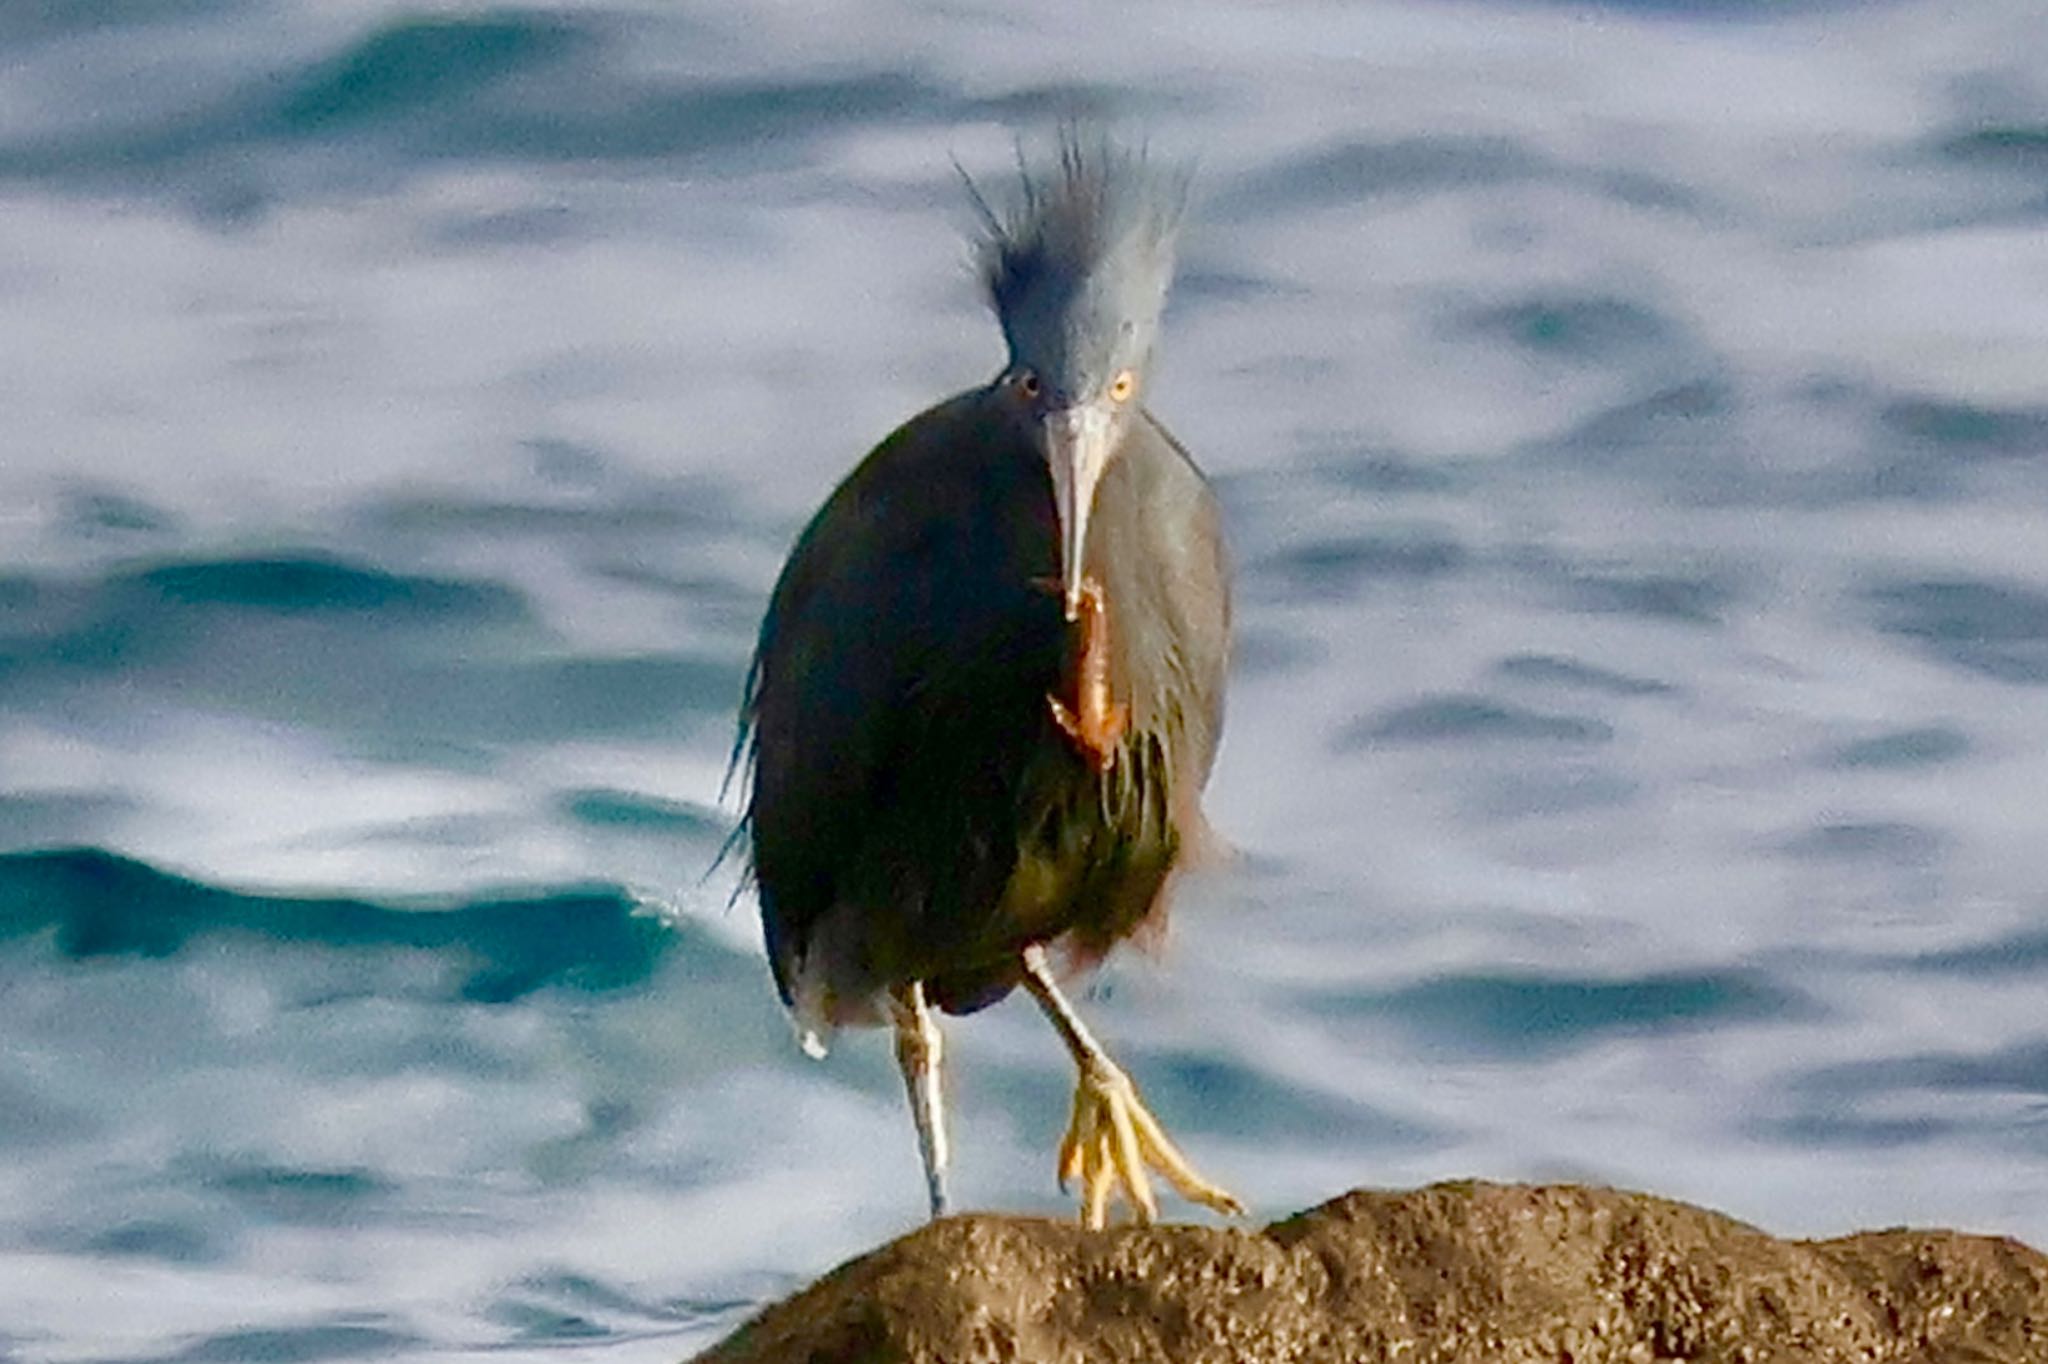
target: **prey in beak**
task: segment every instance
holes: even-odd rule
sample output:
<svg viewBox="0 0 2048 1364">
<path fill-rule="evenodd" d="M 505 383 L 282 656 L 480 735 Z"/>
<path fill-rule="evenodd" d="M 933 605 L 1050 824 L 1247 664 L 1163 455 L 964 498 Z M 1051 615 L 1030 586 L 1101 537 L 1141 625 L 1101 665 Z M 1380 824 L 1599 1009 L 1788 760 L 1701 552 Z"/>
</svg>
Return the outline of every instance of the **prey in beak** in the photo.
<svg viewBox="0 0 2048 1364">
<path fill-rule="evenodd" d="M 1080 648 L 1073 681 L 1073 704 L 1054 694 L 1047 698 L 1055 722 L 1100 771 L 1109 771 L 1128 725 L 1128 706 L 1114 698 L 1110 670 L 1108 608 L 1100 583 L 1086 573 L 1087 538 L 1095 497 L 1117 433 L 1110 399 L 1103 398 L 1048 412 L 1042 418 L 1046 456 L 1053 486 L 1060 541 L 1060 591 L 1066 621 L 1080 627 Z"/>
</svg>

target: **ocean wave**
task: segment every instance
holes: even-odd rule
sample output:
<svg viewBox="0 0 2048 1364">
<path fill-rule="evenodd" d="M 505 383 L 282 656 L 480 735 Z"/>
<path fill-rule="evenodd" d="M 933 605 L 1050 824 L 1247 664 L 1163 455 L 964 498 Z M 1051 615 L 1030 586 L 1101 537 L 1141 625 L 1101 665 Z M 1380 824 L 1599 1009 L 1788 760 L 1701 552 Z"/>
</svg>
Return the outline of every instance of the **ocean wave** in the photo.
<svg viewBox="0 0 2048 1364">
<path fill-rule="evenodd" d="M 1612 740 L 1615 731 L 1610 724 L 1592 717 L 1544 712 L 1502 702 L 1480 695 L 1439 693 L 1349 725 L 1336 740 L 1337 751 L 1351 751 L 1383 745 L 1416 743 L 1549 742 L 1572 744 L 1600 744 Z"/>
<path fill-rule="evenodd" d="M 419 16 L 384 25 L 342 51 L 303 70 L 261 120 L 288 136 L 318 136 L 404 117 L 416 111 L 470 102 L 500 82 L 537 72 L 571 57 L 597 35 L 563 15 L 498 11 L 467 15 Z"/>
<path fill-rule="evenodd" d="M 1642 677 L 1586 663 L 1574 658 L 1548 654 L 1518 653 L 1497 660 L 1492 667 L 1494 674 L 1521 683 L 1622 698 L 1671 695 L 1679 689 L 1671 683 L 1658 679 Z"/>
<path fill-rule="evenodd" d="M 521 744 L 575 735 L 666 735 L 686 732 L 711 715 L 723 722 L 736 708 L 744 666 L 737 643 L 727 652 L 594 654 L 576 651 L 534 615 L 523 592 L 501 583 L 391 571 L 324 554 L 290 552 L 272 555 L 183 559 L 127 566 L 87 581 L 21 576 L 0 579 L 0 672 L 11 684 L 1 707 L 78 710 L 103 689 L 116 712 L 153 692 L 171 707 L 203 706 L 363 737 L 381 749 L 407 742 Z"/>
<path fill-rule="evenodd" d="M 1287 544 L 1247 566 L 1247 584 L 1277 600 L 1344 600 L 1357 596 L 1369 586 L 1384 582 L 1404 583 L 1442 577 L 1467 567 L 1473 555 L 1452 533 L 1431 525 L 1395 526 L 1358 533 L 1338 534 Z"/>
<path fill-rule="evenodd" d="M 640 984 L 676 952 L 741 970 L 742 956 L 686 923 L 664 919 L 620 886 L 584 885 L 478 898 L 391 903 L 364 898 L 267 894 L 226 888 L 176 874 L 103 848 L 77 847 L 0 854 L 0 941 L 49 935 L 58 953 L 75 960 L 114 955 L 171 957 L 201 941 L 234 938 L 335 949 L 407 949 L 449 956 L 453 993 L 471 1002 L 509 1002 L 545 987 L 611 992 Z"/>
<path fill-rule="evenodd" d="M 1320 1013 L 1352 1019 L 1384 1019 L 1412 1030 L 1432 1047 L 1491 1055 L 1525 1055 L 1562 1052 L 1618 1036 L 1640 1036 L 1738 1024 L 1811 1018 L 1820 1007 L 1811 999 L 1751 970 L 1727 968 L 1685 972 L 1655 972 L 1612 979 L 1512 972 L 1447 974 L 1381 993 L 1336 995 L 1321 1001 Z"/>
<path fill-rule="evenodd" d="M 90 670 L 126 667 L 180 653 L 183 645 L 202 644 L 211 631 L 259 620 L 352 620 L 392 626 L 435 629 L 530 624 L 531 617 L 520 594 L 501 585 L 391 572 L 341 558 L 315 553 L 286 552 L 261 556 L 174 559 L 118 567 L 99 579 L 84 582 L 19 575 L 0 580 L 0 659 L 22 668 L 40 664 Z"/>
<path fill-rule="evenodd" d="M 1639 301 L 1596 293 L 1552 292 L 1527 296 L 1512 302 L 1478 307 L 1457 318 L 1454 326 L 1481 337 L 1498 339 L 1531 356 L 1592 367 L 1640 368 L 1644 358 L 1661 359 L 1682 345 L 1692 345 L 1680 323 Z"/>
<path fill-rule="evenodd" d="M 294 186 L 325 193 L 362 178 L 388 179 L 412 166 L 445 160 L 617 163 L 755 154 L 791 155 L 791 148 L 862 122 L 955 121 L 976 101 L 912 74 L 884 69 L 722 78 L 651 76 L 620 59 L 646 37 L 619 16 L 497 8 L 469 14 L 421 15 L 387 20 L 336 49 L 317 54 L 267 54 L 267 70 L 242 69 L 137 96 L 131 69 L 148 60 L 138 44 L 118 44 L 61 88 L 87 93 L 101 87 L 123 89 L 122 113 L 110 118 L 97 100 L 79 97 L 48 112 L 38 128 L 0 144 L 0 178 L 113 184 L 188 197 L 212 189 L 219 206 L 245 211 Z M 370 153 L 352 162 L 304 154 L 353 147 Z"/>
<path fill-rule="evenodd" d="M 2027 586 L 1959 577 L 1887 581 L 1872 586 L 1865 592 L 1880 630 L 1911 641 L 1940 661 L 1964 670 L 2012 684 L 2048 684 L 2048 594 Z"/>
<path fill-rule="evenodd" d="M 1376 199 L 1486 190 L 1526 183 L 1562 184 L 1636 208 L 1704 216 L 1709 208 L 1700 194 L 1675 181 L 1641 171 L 1595 170 L 1555 158 L 1525 139 L 1496 134 L 1432 133 L 1400 137 L 1345 139 L 1246 176 L 1218 198 L 1218 214 L 1259 218 L 1281 209 L 1319 209 L 1363 204 Z"/>
<path fill-rule="evenodd" d="M 1939 152 L 1946 158 L 1969 165 L 1982 166 L 2035 176 L 2048 169 L 2048 123 L 2005 122 L 1986 125 L 1952 135 L 1941 142 Z"/>
<path fill-rule="evenodd" d="M 280 613 L 373 611 L 441 621 L 517 620 L 524 616 L 524 604 L 515 593 L 498 586 L 400 574 L 315 555 L 287 555 L 275 557 L 232 558 L 168 563 L 115 576 L 108 585 L 114 593 L 136 592 L 170 605 L 244 607 Z"/>
</svg>

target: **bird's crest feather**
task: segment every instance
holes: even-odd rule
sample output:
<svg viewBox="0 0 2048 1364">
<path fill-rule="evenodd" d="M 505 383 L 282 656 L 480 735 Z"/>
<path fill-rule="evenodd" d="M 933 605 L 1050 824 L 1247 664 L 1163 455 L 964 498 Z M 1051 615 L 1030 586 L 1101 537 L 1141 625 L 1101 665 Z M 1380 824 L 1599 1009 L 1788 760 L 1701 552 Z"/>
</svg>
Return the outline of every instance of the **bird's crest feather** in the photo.
<svg viewBox="0 0 2048 1364">
<path fill-rule="evenodd" d="M 1017 361 L 1048 351 L 1063 355 L 1092 328 L 1135 326 L 1147 350 L 1172 276 L 1175 243 L 1187 200 L 1188 177 L 1184 170 L 1159 165 L 1142 149 L 1119 148 L 1105 136 L 1070 125 L 1061 130 L 1051 164 L 1035 168 L 1019 143 L 1017 183 L 1009 195 L 995 200 L 961 170 L 981 228 L 978 253 L 983 285 Z"/>
</svg>

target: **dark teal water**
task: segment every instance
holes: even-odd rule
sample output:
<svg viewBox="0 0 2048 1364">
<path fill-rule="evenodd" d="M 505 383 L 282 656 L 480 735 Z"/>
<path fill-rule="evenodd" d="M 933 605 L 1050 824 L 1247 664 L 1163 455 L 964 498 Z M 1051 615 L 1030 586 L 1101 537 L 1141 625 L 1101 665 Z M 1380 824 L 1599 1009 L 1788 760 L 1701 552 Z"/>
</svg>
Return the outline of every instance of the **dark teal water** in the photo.
<svg viewBox="0 0 2048 1364">
<path fill-rule="evenodd" d="M 887 1049 L 856 1035 L 815 1065 L 790 1040 L 726 843 L 733 711 L 765 592 L 802 518 L 868 444 L 926 401 L 988 377 L 1000 356 L 967 271 L 959 163 L 1000 176 L 1016 129 L 1086 109 L 1197 160 L 1197 195 L 1154 405 L 1218 478 L 1239 566 L 1240 654 L 1211 810 L 1239 855 L 1187 886 L 1166 951 L 1117 960 L 1083 1003 L 1198 1160 L 1274 1217 L 1348 1188 L 1458 1176 L 1599 1179 L 1708 1203 L 1788 1234 L 1919 1221 L 2048 1240 L 2048 854 L 2039 816 L 2048 763 L 2048 97 L 2048 20 L 2027 4 L 1412 3 L 1275 10 L 893 7 L 829 13 L 660 5 L 456 9 L 110 0 L 0 12 L 0 1360 L 675 1359 L 827 1266 L 917 1222 L 922 1183 Z M 962 1202 L 1047 1211 L 1069 1076 L 1041 1020 L 1014 1001 L 951 1029 Z"/>
</svg>

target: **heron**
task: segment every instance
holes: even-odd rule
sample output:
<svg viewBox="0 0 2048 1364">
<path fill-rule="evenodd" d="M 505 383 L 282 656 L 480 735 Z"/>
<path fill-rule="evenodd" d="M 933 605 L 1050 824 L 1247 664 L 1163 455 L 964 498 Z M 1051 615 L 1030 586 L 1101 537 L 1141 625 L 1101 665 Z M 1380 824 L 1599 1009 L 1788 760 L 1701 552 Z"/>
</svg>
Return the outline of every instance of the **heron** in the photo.
<svg viewBox="0 0 2048 1364">
<path fill-rule="evenodd" d="M 1170 882 L 1211 840 L 1200 803 L 1220 737 L 1230 634 L 1228 571 L 1218 503 L 1203 473 L 1145 403 L 1187 195 L 1187 175 L 1143 153 L 1067 128 L 1042 159 L 1020 153 L 1013 192 L 988 196 L 962 172 L 977 221 L 977 268 L 1007 349 L 997 376 L 915 415 L 880 442 L 833 491 L 799 537 L 770 596 L 746 686 L 737 759 L 751 766 L 744 820 L 773 979 L 807 1051 L 819 1056 L 837 1027 L 892 1027 L 935 1218 L 949 1207 L 939 1014 L 970 1015 L 1023 986 L 1051 1020 L 1077 1068 L 1076 1092 L 1056 1163 L 1062 1189 L 1078 1179 L 1083 1225 L 1104 1227 L 1114 1197 L 1143 1222 L 1157 1218 L 1154 1172 L 1191 1201 L 1235 1215 L 1241 1202 L 1191 1166 L 1067 998 L 1059 981 L 1093 968 L 1116 943 L 1163 923 Z"/>
</svg>

